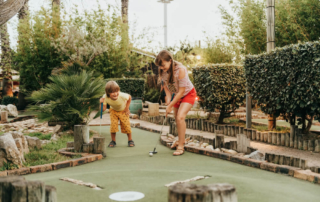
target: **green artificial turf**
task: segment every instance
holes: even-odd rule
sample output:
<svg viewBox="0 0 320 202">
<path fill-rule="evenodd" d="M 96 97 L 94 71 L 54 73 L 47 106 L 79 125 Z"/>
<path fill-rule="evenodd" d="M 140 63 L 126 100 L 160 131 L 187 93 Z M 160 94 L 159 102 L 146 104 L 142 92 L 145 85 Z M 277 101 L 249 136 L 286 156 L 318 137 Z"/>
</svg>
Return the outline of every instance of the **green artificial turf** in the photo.
<svg viewBox="0 0 320 202">
<path fill-rule="evenodd" d="M 117 139 L 117 146 L 114 148 L 107 148 L 107 158 L 100 161 L 71 168 L 67 168 L 54 171 L 29 175 L 25 176 L 27 180 L 43 180 L 46 184 L 55 186 L 57 189 L 59 202 L 88 202 L 110 201 L 109 195 L 116 192 L 129 191 L 137 191 L 145 194 L 145 198 L 138 201 L 151 202 L 167 202 L 168 188 L 163 185 L 175 181 L 190 179 L 196 176 L 211 175 L 211 178 L 192 183 L 200 184 L 221 183 L 229 183 L 236 186 L 238 197 L 238 201 L 249 202 L 256 202 L 279 201 L 284 202 L 319 201 L 320 195 L 320 186 L 315 184 L 290 177 L 261 170 L 214 158 L 186 152 L 184 155 L 178 157 L 172 156 L 173 151 L 159 144 L 157 148 L 158 153 L 151 157 L 148 154 L 154 147 L 159 138 L 159 134 L 137 129 L 133 129 L 133 139 L 137 146 L 132 148 L 127 147 L 127 138 L 125 134 L 118 134 Z M 66 182 L 58 180 L 63 177 L 67 177 L 87 182 L 91 182 L 103 187 L 103 190 L 96 190 Z M 102 131 L 109 144 L 110 138 L 109 127 L 104 126 Z M 99 131 L 99 127 L 92 127 L 90 128 Z"/>
</svg>

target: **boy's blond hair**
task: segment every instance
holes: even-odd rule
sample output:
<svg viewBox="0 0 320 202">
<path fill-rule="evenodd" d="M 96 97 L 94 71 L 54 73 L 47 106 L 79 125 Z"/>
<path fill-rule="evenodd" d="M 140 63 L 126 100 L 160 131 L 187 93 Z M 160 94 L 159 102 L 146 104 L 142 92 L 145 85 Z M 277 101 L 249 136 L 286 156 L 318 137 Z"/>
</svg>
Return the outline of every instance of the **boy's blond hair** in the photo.
<svg viewBox="0 0 320 202">
<path fill-rule="evenodd" d="M 111 81 L 107 82 L 107 83 L 105 87 L 105 91 L 108 98 L 109 96 L 109 94 L 112 93 L 120 91 L 120 88 L 118 84 L 114 81 Z"/>
</svg>

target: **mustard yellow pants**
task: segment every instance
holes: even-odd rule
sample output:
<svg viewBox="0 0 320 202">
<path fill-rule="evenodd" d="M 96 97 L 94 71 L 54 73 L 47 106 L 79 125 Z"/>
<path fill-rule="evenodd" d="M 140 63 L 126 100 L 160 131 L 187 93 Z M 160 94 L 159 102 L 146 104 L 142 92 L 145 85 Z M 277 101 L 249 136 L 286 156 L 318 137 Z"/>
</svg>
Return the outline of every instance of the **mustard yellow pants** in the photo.
<svg viewBox="0 0 320 202">
<path fill-rule="evenodd" d="M 110 131 L 111 133 L 115 133 L 119 131 L 118 127 L 118 123 L 120 119 L 121 132 L 126 134 L 131 133 L 132 133 L 130 124 L 130 120 L 128 115 L 126 115 L 124 111 L 116 111 L 110 108 L 109 111 L 111 120 L 111 124 Z"/>
</svg>

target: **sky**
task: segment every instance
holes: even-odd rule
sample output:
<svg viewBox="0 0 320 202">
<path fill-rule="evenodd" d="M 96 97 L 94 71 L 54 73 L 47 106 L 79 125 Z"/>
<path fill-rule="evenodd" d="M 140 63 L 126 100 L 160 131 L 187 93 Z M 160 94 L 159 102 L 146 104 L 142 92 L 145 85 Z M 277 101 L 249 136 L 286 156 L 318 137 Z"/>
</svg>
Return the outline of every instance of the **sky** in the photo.
<svg viewBox="0 0 320 202">
<path fill-rule="evenodd" d="M 198 44 L 201 40 L 201 46 L 205 45 L 205 41 L 206 37 L 221 37 L 223 31 L 223 27 L 220 13 L 218 8 L 220 4 L 230 10 L 230 7 L 227 0 L 173 0 L 167 7 L 168 31 L 168 46 L 180 45 L 180 41 L 186 40 L 192 44 Z M 152 45 L 155 49 L 163 47 L 164 43 L 164 5 L 156 0 L 129 0 L 129 14 L 130 32 L 136 35 L 143 32 L 143 29 L 147 29 L 150 35 L 152 35 Z M 121 6 L 121 0 L 61 0 L 61 2 L 65 4 L 67 10 L 76 5 L 77 5 L 80 10 L 91 10 L 97 7 L 98 3 L 104 8 L 109 4 Z M 16 16 L 9 21 L 9 30 L 11 46 L 14 48 L 16 46 L 17 36 L 17 29 L 16 31 L 18 21 Z M 38 10 L 43 6 L 49 8 L 51 4 L 51 0 L 29 0 L 29 7 L 31 12 L 34 12 Z M 135 26 L 131 26 L 134 22 Z"/>
</svg>

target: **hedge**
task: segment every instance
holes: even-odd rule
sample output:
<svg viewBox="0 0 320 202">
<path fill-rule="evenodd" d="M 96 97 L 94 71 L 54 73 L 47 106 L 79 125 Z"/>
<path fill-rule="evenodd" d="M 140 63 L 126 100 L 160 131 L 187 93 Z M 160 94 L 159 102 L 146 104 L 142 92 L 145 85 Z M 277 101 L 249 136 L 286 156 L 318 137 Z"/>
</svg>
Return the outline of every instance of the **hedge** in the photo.
<svg viewBox="0 0 320 202">
<path fill-rule="evenodd" d="M 301 117 L 304 131 L 306 129 L 305 122 L 306 118 L 308 121 L 308 115 L 312 116 L 320 114 L 320 56 L 320 42 L 307 42 L 309 43 L 292 45 L 277 49 L 269 53 L 265 53 L 258 55 L 247 55 L 244 62 L 245 73 L 248 84 L 248 90 L 255 101 L 256 99 L 263 112 L 277 116 L 281 114 L 288 115 L 293 120 L 295 120 L 295 116 Z M 311 123 L 309 119 L 309 124 Z"/>
<path fill-rule="evenodd" d="M 193 68 L 194 84 L 198 95 L 200 99 L 200 103 L 207 111 L 214 112 L 216 108 L 220 111 L 220 115 L 218 123 L 223 123 L 223 119 L 233 111 L 243 105 L 245 101 L 246 95 L 246 83 L 244 75 L 243 67 L 239 65 L 229 64 L 209 64 L 202 66 Z"/>
<path fill-rule="evenodd" d="M 19 102 L 18 98 L 14 97 L 6 96 L 4 96 L 2 100 L 1 104 L 4 105 L 12 104 L 17 106 L 18 102 Z"/>
<path fill-rule="evenodd" d="M 113 80 L 111 81 L 116 81 L 120 87 L 120 91 L 123 92 L 130 94 L 133 98 L 135 97 L 139 98 L 143 98 L 144 97 L 145 89 L 145 79 L 127 78 L 109 78 L 111 79 L 106 79 L 107 82 Z"/>
</svg>

